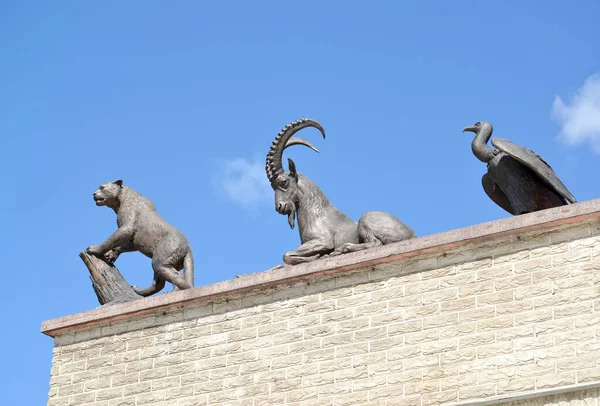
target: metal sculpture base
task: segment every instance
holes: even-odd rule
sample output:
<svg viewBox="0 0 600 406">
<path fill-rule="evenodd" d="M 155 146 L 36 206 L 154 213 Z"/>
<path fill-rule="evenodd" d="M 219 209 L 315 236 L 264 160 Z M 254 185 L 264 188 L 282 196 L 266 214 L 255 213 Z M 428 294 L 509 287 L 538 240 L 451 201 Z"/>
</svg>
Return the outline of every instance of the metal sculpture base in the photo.
<svg viewBox="0 0 600 406">
<path fill-rule="evenodd" d="M 109 264 L 102 259 L 92 255 L 82 252 L 79 255 L 90 272 L 90 277 L 93 288 L 100 304 L 103 305 L 122 303 L 143 298 L 143 296 L 137 294 L 127 282 L 116 267 Z"/>
</svg>

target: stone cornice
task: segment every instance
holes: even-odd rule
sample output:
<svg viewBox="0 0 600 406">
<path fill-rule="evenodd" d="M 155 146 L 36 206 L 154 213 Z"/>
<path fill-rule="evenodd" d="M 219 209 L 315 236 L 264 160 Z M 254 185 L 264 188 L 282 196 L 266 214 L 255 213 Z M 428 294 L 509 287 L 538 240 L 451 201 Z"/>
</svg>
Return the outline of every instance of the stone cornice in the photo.
<svg viewBox="0 0 600 406">
<path fill-rule="evenodd" d="M 333 275 L 416 256 L 439 254 L 468 245 L 481 243 L 528 232 L 548 230 L 564 225 L 580 223 L 600 218 L 600 198 L 589 201 L 514 217 L 507 218 L 431 235 L 367 250 L 319 260 L 286 268 L 270 270 L 187 290 L 163 294 L 126 303 L 106 306 L 83 312 L 42 322 L 41 331 L 52 337 L 116 321 L 167 310 L 176 307 L 186 306 L 248 291 L 253 291 L 304 280 L 313 280 L 326 275 Z"/>
</svg>

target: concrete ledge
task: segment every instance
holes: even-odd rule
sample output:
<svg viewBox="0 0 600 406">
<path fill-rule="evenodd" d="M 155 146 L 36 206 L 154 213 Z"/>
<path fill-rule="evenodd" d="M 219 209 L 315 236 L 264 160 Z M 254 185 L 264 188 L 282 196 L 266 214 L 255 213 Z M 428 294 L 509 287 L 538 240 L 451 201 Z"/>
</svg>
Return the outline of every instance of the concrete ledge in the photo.
<svg viewBox="0 0 600 406">
<path fill-rule="evenodd" d="M 467 245 L 481 243 L 495 239 L 533 231 L 541 231 L 568 224 L 584 222 L 600 218 L 600 198 L 575 204 L 462 228 L 336 257 L 323 259 L 282 269 L 264 271 L 239 278 L 187 290 L 164 294 L 127 303 L 101 307 L 88 311 L 46 321 L 42 323 L 41 331 L 51 337 L 131 317 L 167 310 L 174 307 L 213 300 L 219 297 L 254 290 L 258 290 L 299 281 L 316 279 L 325 275 L 333 275 L 395 261 L 414 256 L 439 254 Z"/>
<path fill-rule="evenodd" d="M 587 390 L 600 388 L 600 382 L 591 382 L 593 383 L 580 384 L 565 386 L 554 388 L 519 393 L 514 395 L 510 394 L 497 396 L 483 400 L 467 401 L 461 402 L 449 403 L 448 406 L 487 406 L 519 401 L 539 398 L 567 393 L 588 391 Z"/>
</svg>

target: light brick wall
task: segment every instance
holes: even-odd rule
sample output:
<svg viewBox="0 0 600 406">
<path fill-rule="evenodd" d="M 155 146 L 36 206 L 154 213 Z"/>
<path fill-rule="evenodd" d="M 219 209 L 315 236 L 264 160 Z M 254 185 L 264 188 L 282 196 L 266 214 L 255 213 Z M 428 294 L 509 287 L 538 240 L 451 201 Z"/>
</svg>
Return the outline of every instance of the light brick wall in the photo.
<svg viewBox="0 0 600 406">
<path fill-rule="evenodd" d="M 461 402 L 563 386 L 600 381 L 600 328 L 600 223 L 595 222 L 498 239 L 440 254 L 401 260 L 337 276 L 231 296 L 192 307 L 186 304 L 173 311 L 121 321 L 56 337 L 48 406 L 84 406 L 311 405 L 426 405 Z"/>
</svg>

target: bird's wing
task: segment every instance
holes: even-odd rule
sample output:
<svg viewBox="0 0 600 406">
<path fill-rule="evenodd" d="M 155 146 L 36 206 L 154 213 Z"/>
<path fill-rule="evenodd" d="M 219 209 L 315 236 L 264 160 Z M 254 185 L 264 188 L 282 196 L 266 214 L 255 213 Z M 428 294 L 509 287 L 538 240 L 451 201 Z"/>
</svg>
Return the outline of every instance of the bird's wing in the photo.
<svg viewBox="0 0 600 406">
<path fill-rule="evenodd" d="M 508 199 L 498 185 L 494 183 L 493 179 L 486 173 L 482 178 L 482 185 L 486 193 L 490 198 L 493 201 L 504 210 L 513 215 L 515 214 L 513 209 Z"/>
<path fill-rule="evenodd" d="M 530 169 L 567 201 L 571 203 L 576 203 L 576 199 L 569 191 L 566 187 L 560 180 L 548 163 L 541 158 L 538 154 L 528 148 L 522 147 L 508 140 L 501 138 L 493 138 L 491 141 L 492 145 L 499 150 L 509 155 L 520 162 L 525 165 Z"/>
</svg>

